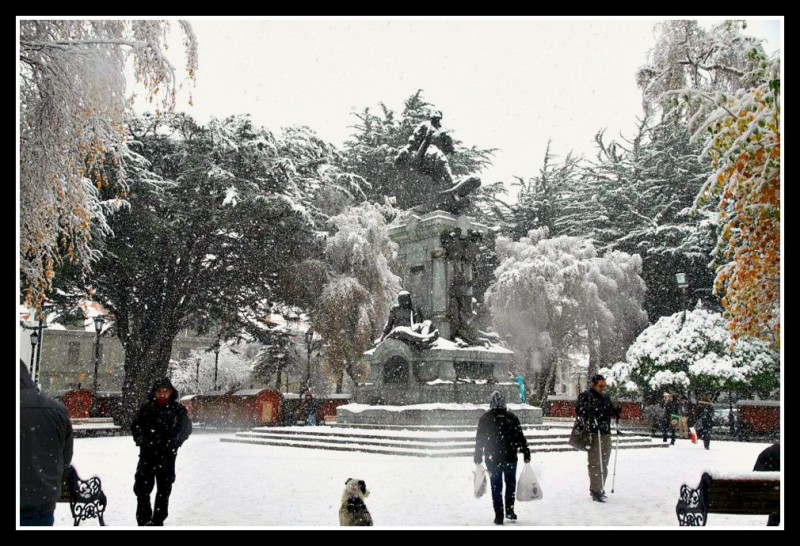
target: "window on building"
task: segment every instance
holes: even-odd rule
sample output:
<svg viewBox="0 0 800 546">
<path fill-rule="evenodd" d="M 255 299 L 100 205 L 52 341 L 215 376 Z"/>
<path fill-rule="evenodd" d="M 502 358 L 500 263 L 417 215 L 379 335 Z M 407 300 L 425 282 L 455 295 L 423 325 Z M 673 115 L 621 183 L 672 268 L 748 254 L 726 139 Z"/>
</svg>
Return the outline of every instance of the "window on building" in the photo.
<svg viewBox="0 0 800 546">
<path fill-rule="evenodd" d="M 190 357 L 190 349 L 185 347 L 179 349 L 178 358 L 180 361 L 184 361 L 189 359 Z"/>
</svg>

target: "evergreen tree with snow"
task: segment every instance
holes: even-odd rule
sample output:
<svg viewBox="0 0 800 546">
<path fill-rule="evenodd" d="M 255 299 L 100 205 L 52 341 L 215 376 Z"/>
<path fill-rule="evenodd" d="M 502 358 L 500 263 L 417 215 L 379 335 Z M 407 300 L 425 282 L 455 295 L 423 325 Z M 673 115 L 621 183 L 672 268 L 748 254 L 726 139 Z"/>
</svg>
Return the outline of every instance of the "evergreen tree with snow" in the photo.
<svg viewBox="0 0 800 546">
<path fill-rule="evenodd" d="M 663 317 L 642 332 L 628 350 L 624 361 L 616 363 L 604 372 L 610 385 L 620 393 L 626 392 L 642 396 L 646 401 L 656 402 L 664 391 L 689 394 L 697 398 L 708 396 L 713 400 L 722 392 L 733 391 L 748 396 L 755 394 L 766 398 L 779 387 L 779 354 L 763 341 L 753 338 L 733 340 L 722 315 L 700 308 Z"/>
<path fill-rule="evenodd" d="M 314 141 L 306 131 L 288 131 L 278 137 L 253 125 L 247 117 L 233 117 L 200 126 L 184 114 L 167 119 L 143 118 L 133 121 L 130 130 L 134 137 L 124 158 L 129 177 L 128 205 L 109 221 L 114 235 L 105 239 L 101 257 L 89 276 L 73 278 L 66 294 L 78 294 L 85 289 L 116 317 L 116 330 L 125 351 L 122 424 L 130 418 L 156 377 L 167 374 L 172 342 L 181 329 L 191 327 L 202 333 L 213 327 L 223 339 L 245 330 L 253 341 L 269 344 L 264 318 L 276 304 L 285 303 L 291 265 L 322 254 L 322 242 L 315 229 L 315 218 L 322 214 L 312 206 L 314 193 L 323 187 L 338 187 L 337 169 L 325 161 L 327 149 L 309 150 Z"/>
</svg>

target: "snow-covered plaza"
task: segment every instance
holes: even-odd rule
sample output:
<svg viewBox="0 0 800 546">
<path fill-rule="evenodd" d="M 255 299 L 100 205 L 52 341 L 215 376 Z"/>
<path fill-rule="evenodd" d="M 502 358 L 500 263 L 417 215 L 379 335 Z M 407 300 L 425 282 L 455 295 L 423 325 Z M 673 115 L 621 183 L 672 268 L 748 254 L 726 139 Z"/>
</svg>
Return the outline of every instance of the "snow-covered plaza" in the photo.
<svg viewBox="0 0 800 546">
<path fill-rule="evenodd" d="M 608 527 L 678 529 L 675 507 L 682 483 L 696 486 L 704 469 L 742 473 L 751 470 L 757 456 L 768 444 L 713 441 L 708 451 L 688 440 L 678 440 L 675 446 L 664 449 L 619 449 L 613 495 L 611 475 L 606 483 L 607 503 L 593 502 L 589 495 L 585 452 L 532 453 L 532 462 L 541 469 L 542 500 L 517 504 L 518 522 L 494 527 L 490 495 L 475 499 L 472 492 L 472 460 L 468 458 L 427 458 L 239 444 L 219 441 L 226 434 L 197 432 L 181 447 L 176 464 L 177 478 L 170 501 L 170 514 L 164 527 L 193 528 L 338 529 L 338 508 L 346 478 L 364 479 L 371 494 L 366 500 L 377 529 L 491 527 L 499 530 L 593 528 Z M 105 517 L 107 526 L 135 529 L 136 500 L 132 491 L 138 452 L 130 436 L 76 439 L 73 463 L 83 478 L 98 474 L 109 499 Z M 741 516 L 709 514 L 708 528 L 766 528 L 766 516 Z M 68 504 L 57 505 L 55 527 L 72 526 Z M 98 526 L 97 519 L 82 523 L 80 529 Z M 613 453 L 608 472 L 615 466 Z"/>
</svg>

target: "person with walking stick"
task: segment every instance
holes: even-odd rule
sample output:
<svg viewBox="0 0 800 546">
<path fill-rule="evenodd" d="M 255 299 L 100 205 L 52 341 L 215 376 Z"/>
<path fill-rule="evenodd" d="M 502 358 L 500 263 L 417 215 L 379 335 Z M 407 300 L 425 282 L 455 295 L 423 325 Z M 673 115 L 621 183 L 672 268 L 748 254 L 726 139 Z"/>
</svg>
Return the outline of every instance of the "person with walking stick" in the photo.
<svg viewBox="0 0 800 546">
<path fill-rule="evenodd" d="M 612 447 L 611 432 L 611 418 L 615 417 L 618 421 L 620 414 L 620 406 L 612 402 L 609 396 L 605 394 L 606 384 L 604 376 L 597 374 L 591 378 L 591 387 L 578 396 L 576 407 L 577 417 L 582 420 L 590 433 L 591 443 L 588 452 L 588 471 L 590 482 L 590 494 L 593 500 L 599 502 L 604 502 L 606 497 L 604 486 Z"/>
</svg>

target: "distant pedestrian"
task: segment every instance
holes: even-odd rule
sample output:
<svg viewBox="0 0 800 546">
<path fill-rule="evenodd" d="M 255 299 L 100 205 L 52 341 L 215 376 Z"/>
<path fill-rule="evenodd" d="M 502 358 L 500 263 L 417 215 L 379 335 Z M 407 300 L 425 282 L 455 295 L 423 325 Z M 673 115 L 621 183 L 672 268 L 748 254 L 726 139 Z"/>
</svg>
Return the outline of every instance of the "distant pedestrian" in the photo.
<svg viewBox="0 0 800 546">
<path fill-rule="evenodd" d="M 479 465 L 484 459 L 490 478 L 493 506 L 495 514 L 494 524 L 503 526 L 504 516 L 512 521 L 517 519 L 514 509 L 516 482 L 517 452 L 522 451 L 525 463 L 530 462 L 530 451 L 519 420 L 514 414 L 507 409 L 505 400 L 500 392 L 494 390 L 490 397 L 489 410 L 480 417 L 477 430 L 474 462 Z M 505 481 L 505 500 L 503 496 L 503 485 Z"/>
<path fill-rule="evenodd" d="M 61 493 L 62 477 L 70 465 L 73 453 L 73 430 L 66 408 L 62 403 L 41 394 L 32 380 L 26 365 L 20 360 L 20 522 L 20 526 L 52 526 L 54 522 L 54 512 Z"/>
<path fill-rule="evenodd" d="M 137 497 L 137 507 L 136 518 L 138 526 L 162 526 L 168 515 L 168 505 L 173 483 L 175 479 L 175 461 L 178 450 L 192 432 L 192 425 L 185 408 L 177 401 L 178 393 L 167 377 L 155 381 L 147 400 L 141 407 L 131 426 L 134 441 L 140 448 L 139 462 L 135 474 L 134 492 Z M 151 510 L 150 494 L 157 483 L 157 490 L 154 505 Z"/>
<path fill-rule="evenodd" d="M 705 449 L 710 449 L 710 444 L 713 425 L 713 420 L 714 412 L 713 405 L 710 401 L 705 399 L 698 402 L 697 410 L 697 416 L 695 422 L 695 428 L 703 442 Z"/>
<path fill-rule="evenodd" d="M 661 426 L 663 437 L 663 442 L 666 443 L 668 432 L 671 432 L 671 440 L 670 445 L 674 445 L 676 440 L 676 431 L 678 424 L 678 408 L 676 403 L 670 393 L 664 393 L 662 403 L 662 409 L 663 413 L 662 417 Z"/>
<path fill-rule="evenodd" d="M 583 422 L 584 429 L 589 431 L 591 440 L 590 448 L 588 452 L 588 471 L 590 482 L 590 494 L 593 500 L 603 503 L 606 496 L 604 489 L 604 482 L 608 475 L 607 469 L 612 447 L 611 434 L 611 418 L 619 419 L 621 408 L 612 402 L 609 396 L 605 394 L 606 384 L 605 377 L 597 373 L 591 380 L 592 386 L 578 396 L 576 407 L 576 417 Z"/>
<path fill-rule="evenodd" d="M 755 471 L 763 471 L 780 472 L 780 443 L 775 443 L 762 451 L 759 455 L 753 469 Z M 767 526 L 778 526 L 780 523 L 780 511 L 779 511 L 768 516 Z"/>
</svg>

